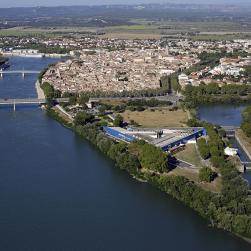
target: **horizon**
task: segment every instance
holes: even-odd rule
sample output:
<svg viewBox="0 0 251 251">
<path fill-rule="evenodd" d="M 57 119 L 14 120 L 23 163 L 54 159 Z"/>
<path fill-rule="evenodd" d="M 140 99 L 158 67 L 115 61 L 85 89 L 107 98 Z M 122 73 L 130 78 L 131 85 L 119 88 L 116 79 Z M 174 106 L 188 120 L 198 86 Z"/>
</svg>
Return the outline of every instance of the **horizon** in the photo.
<svg viewBox="0 0 251 251">
<path fill-rule="evenodd" d="M 69 6 L 86 6 L 119 5 L 123 5 L 156 4 L 192 4 L 211 5 L 209 4 L 216 5 L 242 5 L 251 4 L 249 0 L 209 0 L 205 2 L 204 0 L 135 0 L 127 0 L 126 4 L 123 0 L 104 0 L 106 1 L 99 0 L 95 0 L 95 2 L 88 0 L 75 0 L 71 1 L 65 0 L 53 0 L 55 1 L 47 0 L 19 0 L 21 1 L 13 0 L 9 0 L 8 2 L 4 1 L 4 3 L 0 0 L 1 6 L 0 8 L 4 8 L 27 7 L 46 7 Z"/>
</svg>

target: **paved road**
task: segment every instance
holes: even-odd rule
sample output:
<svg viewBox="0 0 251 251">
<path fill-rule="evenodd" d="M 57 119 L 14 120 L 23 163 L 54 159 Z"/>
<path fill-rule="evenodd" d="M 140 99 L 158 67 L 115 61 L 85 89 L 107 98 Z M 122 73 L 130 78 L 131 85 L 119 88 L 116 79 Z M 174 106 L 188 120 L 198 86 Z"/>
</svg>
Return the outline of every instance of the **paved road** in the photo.
<svg viewBox="0 0 251 251">
<path fill-rule="evenodd" d="M 174 103 L 178 102 L 178 101 L 183 99 L 183 97 L 182 96 L 172 95 L 164 95 L 166 96 L 162 96 L 144 97 L 106 97 L 90 98 L 90 102 L 92 101 L 96 101 L 96 102 L 104 100 L 134 100 L 143 99 L 145 100 L 156 99 L 160 101 L 169 101 Z"/>
<path fill-rule="evenodd" d="M 169 166 L 173 168 L 178 168 L 176 167 L 185 168 L 194 168 L 194 165 L 190 164 L 191 163 L 185 162 L 184 161 L 174 158 L 176 157 L 171 157 L 170 159 L 169 157 L 168 164 Z"/>
</svg>

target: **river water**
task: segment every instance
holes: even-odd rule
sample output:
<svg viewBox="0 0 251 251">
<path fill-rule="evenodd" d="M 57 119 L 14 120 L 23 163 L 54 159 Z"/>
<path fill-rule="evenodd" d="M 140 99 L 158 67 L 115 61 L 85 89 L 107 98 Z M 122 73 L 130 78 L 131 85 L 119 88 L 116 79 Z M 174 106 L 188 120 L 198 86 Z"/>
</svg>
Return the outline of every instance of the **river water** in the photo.
<svg viewBox="0 0 251 251">
<path fill-rule="evenodd" d="M 141 250 L 210 251 L 250 251 L 250 245 L 224 231 L 209 228 L 206 222 L 194 212 L 182 204 L 147 184 L 143 184 L 134 180 L 125 173 L 115 168 L 113 163 L 88 143 L 79 139 L 69 130 L 50 118 L 37 107 L 17 107 L 16 113 L 10 108 L 0 108 L 0 230 L 0 250 L 7 251 L 51 251 L 114 250 L 137 251 Z M 27 76 L 23 81 L 20 75 L 4 77 L 0 82 L 0 97 L 28 97 L 35 97 L 35 76 Z M 41 69 L 53 60 L 43 59 L 11 58 L 11 64 L 18 69 L 29 67 L 29 69 Z"/>
</svg>

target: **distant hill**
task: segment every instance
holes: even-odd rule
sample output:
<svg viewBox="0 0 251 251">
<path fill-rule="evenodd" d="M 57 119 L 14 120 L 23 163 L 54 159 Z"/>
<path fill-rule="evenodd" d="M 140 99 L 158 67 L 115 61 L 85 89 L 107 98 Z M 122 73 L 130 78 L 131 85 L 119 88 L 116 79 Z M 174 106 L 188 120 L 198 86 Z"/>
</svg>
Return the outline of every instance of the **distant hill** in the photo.
<svg viewBox="0 0 251 251">
<path fill-rule="evenodd" d="M 131 24 L 131 19 L 136 19 L 141 18 L 151 20 L 163 20 L 186 21 L 206 21 L 210 20 L 227 21 L 231 21 L 235 20 L 240 21 L 250 22 L 251 16 L 251 7 L 233 5 L 183 4 L 173 4 L 156 4 L 134 5 L 111 5 L 89 6 L 71 6 L 47 7 L 13 8 L 0 8 L 0 22 L 14 26 L 20 25 L 25 26 L 49 26 L 53 25 L 58 26 L 77 25 L 102 27 L 106 26 L 127 24 Z"/>
</svg>

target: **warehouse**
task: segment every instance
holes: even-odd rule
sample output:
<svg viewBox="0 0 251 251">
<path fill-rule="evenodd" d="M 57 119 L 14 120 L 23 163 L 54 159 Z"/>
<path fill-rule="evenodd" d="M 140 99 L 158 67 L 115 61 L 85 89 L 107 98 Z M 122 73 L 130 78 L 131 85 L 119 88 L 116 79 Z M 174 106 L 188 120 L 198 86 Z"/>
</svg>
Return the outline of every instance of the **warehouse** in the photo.
<svg viewBox="0 0 251 251">
<path fill-rule="evenodd" d="M 180 145 L 191 143 L 195 143 L 197 139 L 202 136 L 206 136 L 206 130 L 203 128 L 172 128 L 158 129 L 136 128 L 128 128 L 126 129 L 118 127 L 104 127 L 103 129 L 106 134 L 118 140 L 121 140 L 130 143 L 137 140 L 143 140 L 158 147 L 159 147 L 165 151 L 168 151 Z"/>
</svg>

